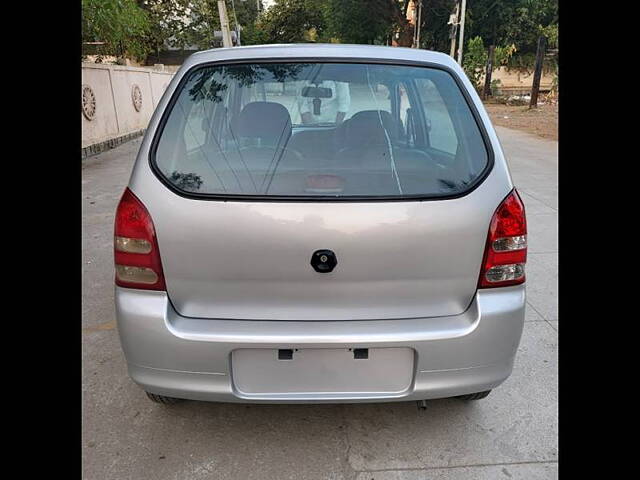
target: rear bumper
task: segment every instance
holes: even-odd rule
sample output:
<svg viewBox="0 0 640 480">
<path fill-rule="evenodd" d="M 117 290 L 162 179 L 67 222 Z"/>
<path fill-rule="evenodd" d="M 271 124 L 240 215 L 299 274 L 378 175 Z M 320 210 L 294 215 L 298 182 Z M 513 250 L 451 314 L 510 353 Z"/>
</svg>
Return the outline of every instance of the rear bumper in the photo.
<svg viewBox="0 0 640 480">
<path fill-rule="evenodd" d="M 402 401 L 449 397 L 491 389 L 499 385 L 510 375 L 523 327 L 525 307 L 525 288 L 518 286 L 478 291 L 470 307 L 461 315 L 435 318 L 357 321 L 255 321 L 198 319 L 182 317 L 174 310 L 165 293 L 116 288 L 115 296 L 118 327 L 131 378 L 148 392 L 174 397 L 208 401 L 265 403 Z M 407 391 L 391 394 L 374 392 L 306 395 L 247 396 L 236 389 L 232 380 L 231 351 L 243 348 L 293 349 L 300 348 L 380 348 L 385 347 L 409 347 L 415 351 L 413 379 Z"/>
</svg>

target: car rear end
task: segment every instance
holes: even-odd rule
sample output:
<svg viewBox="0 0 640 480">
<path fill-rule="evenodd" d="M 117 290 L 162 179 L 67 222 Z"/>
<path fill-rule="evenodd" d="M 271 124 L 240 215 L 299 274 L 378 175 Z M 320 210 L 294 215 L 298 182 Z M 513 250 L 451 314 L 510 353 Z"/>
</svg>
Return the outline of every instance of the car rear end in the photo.
<svg viewBox="0 0 640 480">
<path fill-rule="evenodd" d="M 302 45 L 223 49 L 193 55 L 177 73 L 154 114 L 144 138 L 129 185 L 117 211 L 115 232 L 116 308 L 120 338 L 132 379 L 149 393 L 168 397 L 231 402 L 342 402 L 412 400 L 456 396 L 491 390 L 510 375 L 523 326 L 525 301 L 526 223 L 523 204 L 513 187 L 499 142 L 481 103 L 464 73 L 450 57 L 432 52 L 380 47 Z"/>
</svg>

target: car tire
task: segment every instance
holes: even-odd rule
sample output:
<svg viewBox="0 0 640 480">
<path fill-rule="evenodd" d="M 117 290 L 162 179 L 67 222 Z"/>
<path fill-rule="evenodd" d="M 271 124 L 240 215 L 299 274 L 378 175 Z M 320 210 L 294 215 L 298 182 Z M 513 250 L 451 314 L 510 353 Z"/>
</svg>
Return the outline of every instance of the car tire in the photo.
<svg viewBox="0 0 640 480">
<path fill-rule="evenodd" d="M 465 401 L 473 401 L 482 399 L 487 397 L 491 392 L 491 390 L 486 391 L 473 393 L 456 397 L 458 398 Z"/>
<path fill-rule="evenodd" d="M 147 395 L 150 400 L 156 403 L 167 405 L 172 405 L 180 402 L 184 400 L 182 399 L 154 394 L 147 392 L 146 393 Z"/>
</svg>

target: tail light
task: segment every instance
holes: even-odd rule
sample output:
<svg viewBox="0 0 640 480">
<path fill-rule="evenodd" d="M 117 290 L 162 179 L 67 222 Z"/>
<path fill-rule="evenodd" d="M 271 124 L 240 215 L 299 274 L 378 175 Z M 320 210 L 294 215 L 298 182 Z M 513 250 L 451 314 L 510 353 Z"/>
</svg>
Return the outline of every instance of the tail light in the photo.
<svg viewBox="0 0 640 480">
<path fill-rule="evenodd" d="M 525 282 L 525 267 L 527 252 L 527 235 L 525 209 L 521 199 L 514 188 L 497 209 L 491 220 L 478 286 L 480 288 L 490 288 L 521 284 Z"/>
<path fill-rule="evenodd" d="M 115 279 L 116 285 L 123 287 L 151 290 L 165 290 L 165 282 L 152 218 L 143 203 L 127 187 L 120 201 L 116 213 L 114 240 L 114 253 L 116 274 Z"/>
</svg>

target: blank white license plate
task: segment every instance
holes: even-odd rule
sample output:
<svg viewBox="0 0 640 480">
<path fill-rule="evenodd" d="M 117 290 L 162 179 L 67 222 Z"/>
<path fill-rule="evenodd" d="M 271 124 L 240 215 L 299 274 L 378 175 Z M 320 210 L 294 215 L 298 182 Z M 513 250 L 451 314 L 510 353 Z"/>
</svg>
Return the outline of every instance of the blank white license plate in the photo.
<svg viewBox="0 0 640 480">
<path fill-rule="evenodd" d="M 232 352 L 232 379 L 236 391 L 243 396 L 284 398 L 309 397 L 353 397 L 398 396 L 410 389 L 412 383 L 414 370 L 414 350 L 409 348 L 371 348 L 354 355 L 354 351 L 349 349 L 294 349 L 290 352 L 276 349 L 240 349 Z M 291 359 L 285 359 L 291 353 Z"/>
</svg>

